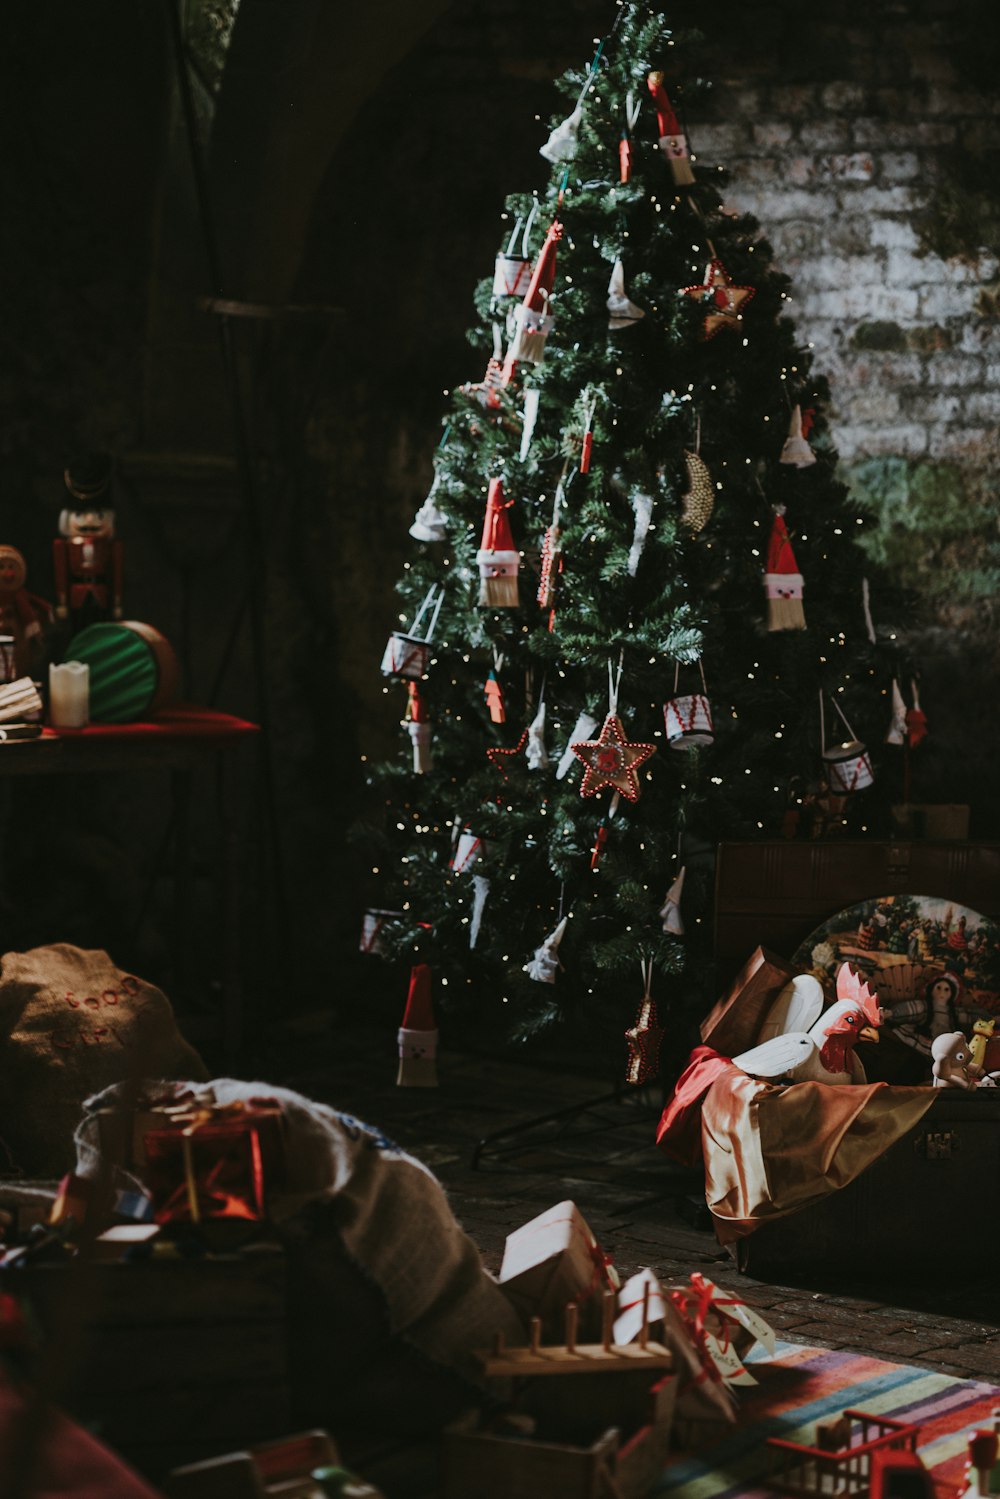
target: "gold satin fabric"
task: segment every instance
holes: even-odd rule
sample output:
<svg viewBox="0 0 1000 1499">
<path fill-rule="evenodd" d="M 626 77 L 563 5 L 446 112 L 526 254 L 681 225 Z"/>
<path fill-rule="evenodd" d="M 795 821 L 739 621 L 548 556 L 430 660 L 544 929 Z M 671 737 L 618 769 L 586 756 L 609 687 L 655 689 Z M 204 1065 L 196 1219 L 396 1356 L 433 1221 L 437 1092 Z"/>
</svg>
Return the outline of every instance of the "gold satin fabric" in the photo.
<svg viewBox="0 0 1000 1499">
<path fill-rule="evenodd" d="M 818 1200 L 850 1182 L 920 1120 L 934 1101 L 935 1091 L 931 1086 L 898 1087 L 883 1083 L 838 1086 L 810 1081 L 780 1086 L 757 1081 L 733 1065 L 713 1083 L 704 1100 L 702 1118 L 707 1203 L 713 1215 L 718 1239 L 724 1244 L 748 1235 L 763 1221 L 783 1216 Z"/>
</svg>

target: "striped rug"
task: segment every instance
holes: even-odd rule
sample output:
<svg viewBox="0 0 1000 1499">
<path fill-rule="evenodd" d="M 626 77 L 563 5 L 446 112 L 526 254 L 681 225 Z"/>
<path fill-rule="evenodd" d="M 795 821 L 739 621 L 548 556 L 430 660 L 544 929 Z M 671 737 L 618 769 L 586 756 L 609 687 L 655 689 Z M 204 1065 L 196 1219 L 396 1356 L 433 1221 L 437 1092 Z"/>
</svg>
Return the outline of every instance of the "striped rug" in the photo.
<svg viewBox="0 0 1000 1499">
<path fill-rule="evenodd" d="M 831 1419 L 848 1407 L 921 1424 L 919 1451 L 926 1466 L 932 1470 L 939 1499 L 953 1499 L 961 1490 L 969 1431 L 989 1423 L 993 1408 L 1000 1405 L 1000 1387 L 845 1352 L 808 1347 L 781 1341 L 772 1360 L 758 1348 L 746 1359 L 760 1385 L 741 1390 L 739 1425 L 719 1428 L 719 1439 L 700 1456 L 678 1455 L 665 1471 L 652 1492 L 661 1496 L 682 1491 L 684 1499 L 773 1499 L 773 1493 L 760 1485 L 767 1472 L 766 1437 L 777 1435 L 801 1442 L 811 1441 L 817 1420 Z"/>
</svg>

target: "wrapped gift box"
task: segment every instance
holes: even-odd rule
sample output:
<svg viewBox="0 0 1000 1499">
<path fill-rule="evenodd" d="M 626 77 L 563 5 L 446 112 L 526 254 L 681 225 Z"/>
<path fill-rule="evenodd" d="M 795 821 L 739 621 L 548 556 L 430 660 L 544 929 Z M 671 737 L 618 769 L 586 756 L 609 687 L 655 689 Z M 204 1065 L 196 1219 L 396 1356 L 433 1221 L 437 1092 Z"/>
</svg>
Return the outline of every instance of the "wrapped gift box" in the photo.
<svg viewBox="0 0 1000 1499">
<path fill-rule="evenodd" d="M 761 1025 L 773 1001 L 795 972 L 783 959 L 759 945 L 744 965 L 727 992 L 717 1003 L 701 1025 L 700 1034 L 703 1043 L 725 1056 L 734 1056 L 754 1045 Z"/>
<path fill-rule="evenodd" d="M 498 1281 L 525 1321 L 536 1316 L 542 1319 L 543 1336 L 561 1336 L 566 1305 L 573 1301 L 580 1309 L 579 1329 L 582 1337 L 600 1324 L 602 1291 L 618 1288 L 618 1277 L 576 1205 L 568 1200 L 557 1204 L 508 1236 Z"/>
</svg>

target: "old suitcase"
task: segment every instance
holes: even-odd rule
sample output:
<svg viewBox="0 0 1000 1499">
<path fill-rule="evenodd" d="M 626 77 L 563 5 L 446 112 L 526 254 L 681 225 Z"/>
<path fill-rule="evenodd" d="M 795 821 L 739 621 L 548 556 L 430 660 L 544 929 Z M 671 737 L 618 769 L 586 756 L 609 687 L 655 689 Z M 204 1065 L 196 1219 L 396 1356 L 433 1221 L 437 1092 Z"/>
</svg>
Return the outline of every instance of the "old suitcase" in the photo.
<svg viewBox="0 0 1000 1499">
<path fill-rule="evenodd" d="M 1000 1174 L 1000 1090 L 986 1089 L 970 1093 L 955 1089 L 937 1089 L 933 1106 L 916 1126 L 850 1184 L 809 1208 L 766 1224 L 736 1246 L 738 1268 L 757 1277 L 795 1281 L 797 1273 L 812 1283 L 817 1271 L 834 1272 L 846 1279 L 860 1273 L 871 1283 L 938 1273 L 959 1247 L 962 1276 L 994 1270 L 997 1244 L 988 1229 L 991 1197 Z"/>
</svg>

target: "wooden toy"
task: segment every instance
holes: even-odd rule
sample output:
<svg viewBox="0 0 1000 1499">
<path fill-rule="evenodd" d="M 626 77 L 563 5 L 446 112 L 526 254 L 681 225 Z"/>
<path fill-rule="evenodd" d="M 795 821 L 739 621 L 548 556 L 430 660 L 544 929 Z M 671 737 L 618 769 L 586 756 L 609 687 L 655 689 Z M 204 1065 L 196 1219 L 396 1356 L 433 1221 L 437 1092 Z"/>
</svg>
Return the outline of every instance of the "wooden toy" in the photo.
<svg viewBox="0 0 1000 1499">
<path fill-rule="evenodd" d="M 852 1499 L 886 1499 L 894 1491 L 889 1481 L 892 1464 L 924 1473 L 915 1451 L 921 1426 L 847 1409 L 838 1421 L 818 1428 L 814 1446 L 776 1438 L 768 1438 L 768 1487 L 788 1496 L 848 1496 Z M 906 1487 L 907 1496 L 934 1493 L 928 1478 L 923 1489 Z"/>
</svg>

